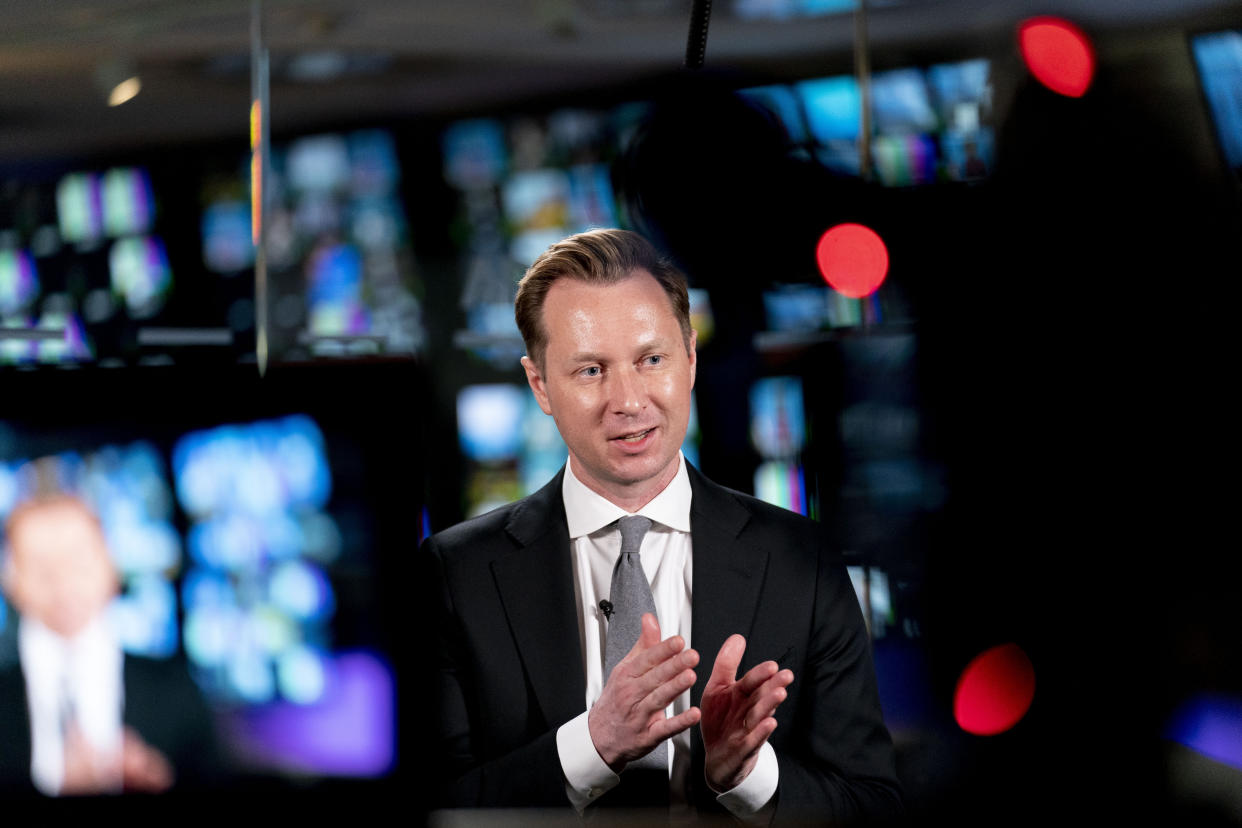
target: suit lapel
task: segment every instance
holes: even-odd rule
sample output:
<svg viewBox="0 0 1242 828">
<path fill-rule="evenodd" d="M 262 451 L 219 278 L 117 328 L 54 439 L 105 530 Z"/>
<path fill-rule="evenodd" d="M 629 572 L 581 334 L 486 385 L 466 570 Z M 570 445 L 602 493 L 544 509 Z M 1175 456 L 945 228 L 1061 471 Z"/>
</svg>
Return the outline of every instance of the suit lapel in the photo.
<svg viewBox="0 0 1242 828">
<path fill-rule="evenodd" d="M 492 571 L 511 629 L 538 703 L 550 726 L 557 726 L 582 712 L 585 698 L 585 677 L 581 668 L 582 660 L 568 532 L 561 492 L 562 473 L 516 508 L 505 529 L 515 546 L 513 551 L 492 561 Z"/>
<path fill-rule="evenodd" d="M 768 556 L 768 550 L 746 546 L 738 537 L 750 519 L 750 512 L 731 492 L 709 481 L 692 466 L 688 466 L 692 490 L 691 525 L 694 563 L 693 568 L 692 642 L 700 657 L 697 680 L 691 692 L 691 704 L 698 705 L 718 651 L 730 634 L 739 633 L 749 638 L 758 603 Z"/>
</svg>

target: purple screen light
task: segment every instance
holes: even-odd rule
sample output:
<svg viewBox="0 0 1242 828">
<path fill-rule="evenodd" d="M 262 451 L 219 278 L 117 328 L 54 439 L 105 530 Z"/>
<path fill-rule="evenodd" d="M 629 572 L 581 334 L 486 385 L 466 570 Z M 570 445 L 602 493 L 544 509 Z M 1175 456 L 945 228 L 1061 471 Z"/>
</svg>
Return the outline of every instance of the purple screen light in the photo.
<svg viewBox="0 0 1242 828">
<path fill-rule="evenodd" d="M 1242 770 L 1242 698 L 1217 694 L 1202 694 L 1189 699 L 1179 707 L 1172 717 L 1165 732 L 1166 737 L 1205 756 Z"/>
<path fill-rule="evenodd" d="M 329 662 L 323 696 L 311 706 L 282 702 L 240 712 L 233 734 L 236 747 L 245 755 L 266 765 L 280 767 L 293 772 L 344 777 L 378 777 L 392 769 L 395 756 L 394 686 L 390 668 L 376 655 L 360 651 L 338 655 Z"/>
</svg>

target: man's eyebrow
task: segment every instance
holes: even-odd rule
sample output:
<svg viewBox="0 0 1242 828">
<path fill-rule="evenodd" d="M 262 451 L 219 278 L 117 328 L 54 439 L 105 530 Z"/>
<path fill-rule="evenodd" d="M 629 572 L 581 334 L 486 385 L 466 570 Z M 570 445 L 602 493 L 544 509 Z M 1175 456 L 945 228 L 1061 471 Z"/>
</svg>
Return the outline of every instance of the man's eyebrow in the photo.
<svg viewBox="0 0 1242 828">
<path fill-rule="evenodd" d="M 595 352 L 584 351 L 571 354 L 566 358 L 566 362 L 576 364 L 598 362 L 607 363 L 609 359 L 602 354 Z M 654 351 L 660 351 L 667 350 L 670 346 L 666 337 L 658 337 L 641 342 L 635 349 L 635 353 L 642 354 Z"/>
<path fill-rule="evenodd" d="M 579 352 L 571 354 L 567 357 L 566 362 L 575 364 L 597 362 L 602 362 L 606 361 L 602 355 L 592 352 Z"/>
</svg>

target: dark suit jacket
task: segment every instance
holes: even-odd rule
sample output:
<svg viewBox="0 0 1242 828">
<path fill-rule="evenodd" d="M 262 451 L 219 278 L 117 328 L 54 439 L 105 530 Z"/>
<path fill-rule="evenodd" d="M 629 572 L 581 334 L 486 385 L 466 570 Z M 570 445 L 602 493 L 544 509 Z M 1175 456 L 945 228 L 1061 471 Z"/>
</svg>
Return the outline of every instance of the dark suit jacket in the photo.
<svg viewBox="0 0 1242 828">
<path fill-rule="evenodd" d="M 207 787 L 216 782 L 221 769 L 218 742 L 210 713 L 198 689 L 180 662 L 143 658 L 126 654 L 122 663 L 125 698 L 123 723 L 131 727 L 149 744 L 161 751 L 173 766 L 176 789 L 183 790 Z M 0 790 L 12 794 L 35 794 L 30 772 L 32 744 L 25 682 L 19 663 L 0 670 Z"/>
<path fill-rule="evenodd" d="M 888 817 L 901 809 L 892 742 L 882 720 L 868 635 L 845 567 L 828 555 L 821 527 L 813 521 L 716 485 L 691 467 L 693 568 L 692 646 L 702 655 L 691 703 L 698 705 L 717 651 L 729 635 L 741 632 L 748 644 L 740 672 L 771 658 L 796 674 L 788 696 L 775 714 L 779 724 L 771 738 L 780 766 L 776 819 L 814 817 L 844 821 Z M 438 763 L 444 774 L 445 805 L 459 807 L 568 805 L 555 740 L 556 727 L 583 712 L 585 689 L 568 533 L 561 492 L 563 471 L 536 494 L 428 538 L 421 555 L 437 618 Z M 722 811 L 704 780 L 702 741 L 697 727 L 692 730 L 691 795 L 701 812 Z"/>
</svg>

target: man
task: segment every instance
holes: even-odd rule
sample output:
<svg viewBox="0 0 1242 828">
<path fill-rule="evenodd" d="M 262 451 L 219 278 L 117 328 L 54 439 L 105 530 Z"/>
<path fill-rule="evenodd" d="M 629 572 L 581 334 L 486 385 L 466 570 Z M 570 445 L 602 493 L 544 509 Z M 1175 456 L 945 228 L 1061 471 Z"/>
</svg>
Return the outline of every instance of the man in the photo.
<svg viewBox="0 0 1242 828">
<path fill-rule="evenodd" d="M 572 806 L 582 814 L 598 806 L 655 804 L 732 814 L 747 821 L 811 817 L 846 821 L 895 815 L 901 806 L 891 741 L 882 721 L 866 629 L 847 575 L 826 553 L 819 524 L 711 483 L 686 463 L 680 451 L 688 423 L 697 359 L 684 278 L 637 233 L 598 229 L 557 242 L 532 265 L 519 286 L 515 312 L 528 352 L 521 362 L 539 406 L 553 417 L 570 453 L 566 467 L 537 494 L 433 536 L 424 545 L 438 640 L 439 740 L 448 804 L 460 806 Z M 631 597 L 618 597 L 618 579 L 637 544 L 648 604 L 622 653 L 612 640 Z M 645 516 L 651 524 L 638 542 L 620 537 L 631 515 Z"/>
<path fill-rule="evenodd" d="M 10 791 L 36 790 L 50 796 L 133 792 L 156 793 L 171 789 L 175 783 L 203 781 L 212 768 L 216 744 L 206 708 L 187 674 L 170 664 L 124 655 L 105 614 L 120 585 L 98 518 L 82 500 L 66 494 L 41 494 L 17 506 L 7 520 L 3 584 L 10 601 L 20 616 L 18 633 L 19 669 L 0 670 L 0 702 L 9 713 L 0 724 L 0 786 Z"/>
</svg>

